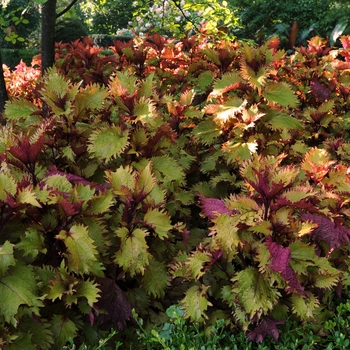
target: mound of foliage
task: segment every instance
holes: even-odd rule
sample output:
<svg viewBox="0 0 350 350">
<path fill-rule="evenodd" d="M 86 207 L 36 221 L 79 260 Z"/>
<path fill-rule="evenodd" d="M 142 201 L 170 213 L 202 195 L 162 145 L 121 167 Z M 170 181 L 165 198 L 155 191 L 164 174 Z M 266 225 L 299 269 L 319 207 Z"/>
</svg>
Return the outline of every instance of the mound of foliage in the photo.
<svg viewBox="0 0 350 350">
<path fill-rule="evenodd" d="M 122 329 L 135 323 L 132 312 L 134 307 L 149 328 L 166 320 L 165 310 L 171 305 L 179 304 L 188 320 L 211 327 L 220 318 L 234 331 L 245 330 L 250 340 L 262 341 L 267 335 L 278 341 L 280 324 L 291 314 L 299 322 L 314 322 L 315 333 L 321 330 L 336 298 L 347 298 L 349 291 L 349 216 L 350 180 L 349 149 L 350 37 L 341 37 L 343 49 L 333 50 L 318 36 L 289 56 L 279 49 L 279 39 L 273 38 L 261 46 L 217 40 L 204 34 L 178 40 L 168 39 L 156 34 L 123 42 L 117 40 L 107 56 L 87 39 L 57 46 L 57 64 L 37 84 L 25 83 L 29 70 L 34 78 L 35 68 L 30 68 L 17 89 L 12 86 L 16 71 L 7 73 L 12 98 L 5 111 L 6 124 L 0 132 L 0 342 L 2 348 L 59 349 L 71 338 L 78 342 L 95 343 L 111 329 Z"/>
</svg>

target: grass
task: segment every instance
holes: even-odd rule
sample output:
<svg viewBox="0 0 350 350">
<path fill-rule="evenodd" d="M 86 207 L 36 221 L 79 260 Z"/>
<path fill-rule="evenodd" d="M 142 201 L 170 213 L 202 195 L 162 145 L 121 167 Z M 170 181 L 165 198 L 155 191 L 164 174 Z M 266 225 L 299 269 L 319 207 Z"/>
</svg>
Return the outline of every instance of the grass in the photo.
<svg viewBox="0 0 350 350">
<path fill-rule="evenodd" d="M 348 349 L 350 344 L 350 301 L 338 305 L 335 312 L 331 318 L 325 322 L 324 333 L 322 336 L 313 333 L 313 323 L 300 325 L 295 322 L 286 322 L 281 331 L 278 344 L 268 337 L 261 343 L 252 342 L 247 339 L 246 335 L 242 332 L 235 334 L 226 329 L 224 320 L 218 320 L 214 326 L 210 329 L 208 337 L 204 328 L 197 324 L 189 324 L 184 317 L 184 311 L 177 306 L 172 306 L 166 310 L 169 320 L 165 323 L 161 329 L 154 329 L 149 332 L 144 328 L 143 321 L 134 310 L 134 315 L 137 325 L 137 339 L 130 343 L 126 344 L 119 340 L 114 340 L 121 334 L 113 329 L 108 336 L 96 345 L 90 346 L 84 344 L 79 346 L 75 345 L 72 339 L 65 349 L 69 350 L 111 350 L 124 349 L 165 350 L 268 350 L 272 349 L 281 350 L 291 350 L 295 349 L 306 350 L 319 350 Z"/>
</svg>

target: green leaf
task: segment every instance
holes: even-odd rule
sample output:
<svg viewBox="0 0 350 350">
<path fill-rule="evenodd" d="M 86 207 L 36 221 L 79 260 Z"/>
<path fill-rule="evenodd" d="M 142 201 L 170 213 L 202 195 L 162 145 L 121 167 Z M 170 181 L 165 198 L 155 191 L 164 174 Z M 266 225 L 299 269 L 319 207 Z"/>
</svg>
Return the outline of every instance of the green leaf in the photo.
<svg viewBox="0 0 350 350">
<path fill-rule="evenodd" d="M 184 299 L 181 300 L 181 304 L 185 309 L 185 317 L 190 319 L 195 322 L 203 322 L 208 317 L 205 312 L 209 306 L 212 306 L 212 303 L 207 300 L 206 295 L 210 287 L 202 285 L 200 286 L 196 285 L 191 287 L 186 291 Z"/>
<path fill-rule="evenodd" d="M 127 165 L 126 167 L 119 167 L 115 172 L 107 171 L 106 174 L 107 179 L 113 190 L 113 193 L 120 196 L 126 196 L 133 193 L 135 189 L 136 183 L 136 177 L 133 171 L 132 167 Z"/>
<path fill-rule="evenodd" d="M 270 113 L 272 114 L 266 116 L 264 119 L 267 125 L 268 125 L 274 130 L 279 130 L 283 129 L 290 130 L 302 130 L 304 127 L 301 121 L 300 121 L 294 117 L 291 116 L 283 113 Z"/>
<path fill-rule="evenodd" d="M 12 176 L 2 173 L 0 173 L 0 201 L 6 201 L 8 195 L 15 195 L 15 194 L 17 190 L 17 184 L 15 180 Z"/>
<path fill-rule="evenodd" d="M 88 281 L 79 281 L 74 287 L 74 293 L 67 295 L 66 300 L 67 305 L 72 305 L 73 303 L 77 304 L 80 297 L 81 298 L 86 298 L 87 301 L 89 306 L 92 307 L 94 303 L 96 303 L 98 300 L 99 295 L 100 291 L 97 284 L 91 281 L 87 280 Z"/>
<path fill-rule="evenodd" d="M 109 126 L 104 128 L 95 130 L 90 136 L 88 142 L 88 151 L 96 158 L 101 161 L 105 161 L 107 162 L 113 158 L 117 158 L 125 149 L 129 144 L 128 138 L 129 136 L 128 131 L 122 131 L 121 127 L 117 126 Z"/>
<path fill-rule="evenodd" d="M 6 107 L 4 113 L 5 118 L 9 120 L 27 119 L 28 118 L 33 115 L 33 113 L 40 111 L 37 106 L 34 105 L 30 102 L 26 100 L 13 100 L 13 101 L 6 103 Z"/>
<path fill-rule="evenodd" d="M 78 329 L 75 323 L 64 315 L 53 315 L 52 319 L 50 321 L 55 340 L 55 345 L 53 349 L 62 349 L 65 344 L 70 340 L 68 339 L 74 339 L 77 334 Z"/>
<path fill-rule="evenodd" d="M 64 192 L 69 193 L 72 189 L 73 187 L 69 180 L 68 181 L 67 177 L 59 174 L 55 174 L 48 177 L 43 180 L 47 185 L 54 189 L 56 189 L 61 192 Z"/>
<path fill-rule="evenodd" d="M 121 244 L 120 249 L 116 252 L 114 261 L 132 276 L 136 275 L 138 273 L 144 274 L 146 266 L 149 264 L 149 260 L 151 256 L 148 252 L 148 246 L 146 240 L 146 236 L 148 236 L 148 232 L 144 230 L 138 228 L 130 233 L 126 227 L 124 227 L 117 230 L 115 234 L 121 239 Z"/>
<path fill-rule="evenodd" d="M 140 88 L 139 88 L 137 96 L 140 98 L 142 97 L 146 99 L 152 96 L 152 87 L 153 79 L 155 74 L 156 73 L 152 72 L 144 79 Z"/>
<path fill-rule="evenodd" d="M 37 207 L 41 208 L 41 204 L 38 201 L 36 197 L 36 193 L 29 187 L 25 188 L 20 190 L 19 191 L 17 195 L 16 200 L 17 203 L 21 203 L 30 204 L 36 207 Z"/>
<path fill-rule="evenodd" d="M 6 271 L 8 270 L 9 266 L 14 266 L 16 263 L 13 254 L 13 247 L 15 246 L 8 241 L 4 241 L 6 242 L 1 246 L 0 247 L 0 273 L 2 276 L 5 275 Z"/>
<path fill-rule="evenodd" d="M 205 145 L 212 145 L 221 134 L 222 133 L 221 129 L 213 120 L 209 118 L 201 122 L 193 129 L 193 133 L 196 139 L 201 142 Z"/>
<path fill-rule="evenodd" d="M 224 250 L 227 254 L 232 255 L 236 250 L 235 248 L 239 245 L 240 241 L 238 234 L 237 222 L 237 218 L 231 216 L 226 214 L 221 214 L 214 220 L 215 224 L 211 229 L 213 238 L 214 239 L 216 248 Z"/>
<path fill-rule="evenodd" d="M 210 254 L 206 252 L 196 251 L 192 253 L 189 259 L 188 258 L 185 264 L 188 266 L 191 275 L 193 279 L 197 280 L 204 275 L 205 272 L 204 267 L 206 263 L 210 263 L 211 262 L 211 258 Z"/>
<path fill-rule="evenodd" d="M 208 87 L 210 86 L 213 81 L 214 77 L 213 72 L 209 71 L 204 71 L 198 76 L 197 83 L 201 91 L 205 92 Z"/>
<path fill-rule="evenodd" d="M 17 263 L 17 266 L 11 266 L 7 275 L 0 278 L 0 315 L 2 315 L 7 323 L 14 322 L 13 317 L 17 314 L 19 306 L 24 305 L 30 307 L 33 313 L 38 315 L 38 308 L 44 305 L 37 295 L 37 288 L 34 274 L 31 268 Z"/>
<path fill-rule="evenodd" d="M 161 174 L 160 179 L 162 181 L 165 183 L 169 183 L 170 182 L 175 181 L 181 184 L 185 183 L 185 175 L 183 170 L 179 164 L 176 160 L 167 156 L 157 156 L 152 158 L 153 170 L 156 174 L 159 173 Z"/>
<path fill-rule="evenodd" d="M 101 194 L 93 198 L 89 201 L 89 206 L 85 213 L 88 214 L 96 215 L 101 214 L 107 212 L 109 208 L 113 205 L 114 201 L 114 196 L 112 192 L 113 191 L 106 191 L 105 193 L 101 193 Z"/>
<path fill-rule="evenodd" d="M 293 308 L 292 306 L 293 313 L 297 314 L 301 319 L 302 320 L 306 321 L 314 317 L 314 312 L 318 309 L 319 305 L 319 301 L 318 300 L 312 293 L 308 293 L 308 296 L 299 295 L 294 293 L 292 296 Z"/>
<path fill-rule="evenodd" d="M 135 194 L 146 195 L 148 195 L 155 187 L 156 183 L 156 179 L 154 175 L 152 174 L 151 169 L 151 163 L 149 162 L 146 167 L 142 168 L 139 172 L 139 175 L 137 179 L 135 191 Z"/>
<path fill-rule="evenodd" d="M 65 76 L 64 76 L 57 71 L 55 67 L 52 68 L 48 70 L 48 74 L 46 75 L 45 86 L 41 91 L 44 96 L 45 100 L 47 100 L 46 95 L 47 97 L 47 93 L 50 93 L 50 97 L 53 102 L 57 102 L 64 97 L 69 89 L 69 81 L 66 80 Z M 57 98 L 52 99 L 52 93 L 57 96 L 55 97 Z"/>
<path fill-rule="evenodd" d="M 165 264 L 157 261 L 153 259 L 150 259 L 149 264 L 145 270 L 143 280 L 143 286 L 147 292 L 147 293 L 152 295 L 156 298 L 162 298 L 165 294 L 165 290 L 170 284 L 168 273 L 168 271 Z"/>
<path fill-rule="evenodd" d="M 62 230 L 56 237 L 56 239 L 63 240 L 69 252 L 65 254 L 69 262 L 68 266 L 69 270 L 81 274 L 90 273 L 94 273 L 98 276 L 102 277 L 103 275 L 101 263 L 99 262 L 97 258 L 99 254 L 93 242 L 88 233 L 88 228 L 82 225 L 73 225 L 69 231 L 69 232 Z"/>
<path fill-rule="evenodd" d="M 263 91 L 263 96 L 270 102 L 274 102 L 279 104 L 284 107 L 289 107 L 296 108 L 298 105 L 298 98 L 294 93 L 290 86 L 283 82 L 277 82 L 279 83 L 272 82 L 268 82 Z"/>
<path fill-rule="evenodd" d="M 280 295 L 276 288 L 270 285 L 269 281 L 265 279 L 265 276 L 261 274 L 258 270 L 252 267 L 247 267 L 239 273 L 232 281 L 237 281 L 237 286 L 234 290 L 238 293 L 238 298 L 246 313 L 247 313 L 252 317 L 257 314 L 266 313 L 271 310 L 277 303 Z"/>
<path fill-rule="evenodd" d="M 171 220 L 168 214 L 158 209 L 152 209 L 154 210 L 150 210 L 145 214 L 144 219 L 145 224 L 151 227 L 155 232 L 158 236 L 159 238 L 163 240 L 164 238 L 168 237 L 169 233 L 169 232 L 173 227 L 171 224 Z"/>
<path fill-rule="evenodd" d="M 78 91 L 80 92 L 76 95 L 75 102 L 74 114 L 76 118 L 80 116 L 79 120 L 86 114 L 86 110 L 97 110 L 103 108 L 103 103 L 107 96 L 108 96 L 107 92 L 107 88 L 103 88 L 96 84 L 87 86 L 85 89 Z"/>
<path fill-rule="evenodd" d="M 26 231 L 24 237 L 21 237 L 21 241 L 16 245 L 17 248 L 24 251 L 24 256 L 29 256 L 35 259 L 39 253 L 45 253 L 47 252 L 47 248 L 45 246 L 45 241 L 43 232 L 41 232 L 34 228 L 29 227 Z"/>
</svg>

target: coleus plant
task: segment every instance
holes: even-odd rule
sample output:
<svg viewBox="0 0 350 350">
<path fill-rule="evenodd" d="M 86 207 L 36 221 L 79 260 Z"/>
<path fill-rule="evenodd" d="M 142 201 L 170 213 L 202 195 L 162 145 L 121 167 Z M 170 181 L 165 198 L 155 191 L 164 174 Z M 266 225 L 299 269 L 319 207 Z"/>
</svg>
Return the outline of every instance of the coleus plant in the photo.
<svg viewBox="0 0 350 350">
<path fill-rule="evenodd" d="M 301 48 L 289 58 L 279 48 L 278 38 L 273 38 L 261 46 L 217 41 L 200 35 L 176 41 L 155 34 L 109 48 L 116 53 L 102 61 L 103 54 L 87 40 L 59 48 L 57 68 L 52 68 L 31 93 L 7 103 L 5 113 L 6 123 L 0 135 L 1 166 L 0 179 L 0 284 L 3 298 L 0 302 L 1 342 L 5 348 L 20 346 L 36 349 L 60 348 L 69 338 L 94 343 L 109 327 L 124 328 L 132 318 L 132 306 L 147 322 L 160 323 L 169 304 L 181 303 L 187 318 L 209 324 L 217 318 L 225 318 L 230 326 L 247 330 L 251 339 L 260 341 L 267 335 L 278 338 L 278 325 L 291 313 L 304 322 L 320 316 L 335 293 L 347 293 L 349 284 L 348 255 L 349 142 L 347 137 L 348 121 L 348 71 L 343 69 L 337 53 L 346 55 L 348 37 L 343 37 L 344 50 L 331 52 L 320 38 L 312 39 L 308 48 Z M 18 297 L 9 305 L 12 289 Z M 41 111 L 42 100 L 47 107 L 47 114 Z"/>
</svg>

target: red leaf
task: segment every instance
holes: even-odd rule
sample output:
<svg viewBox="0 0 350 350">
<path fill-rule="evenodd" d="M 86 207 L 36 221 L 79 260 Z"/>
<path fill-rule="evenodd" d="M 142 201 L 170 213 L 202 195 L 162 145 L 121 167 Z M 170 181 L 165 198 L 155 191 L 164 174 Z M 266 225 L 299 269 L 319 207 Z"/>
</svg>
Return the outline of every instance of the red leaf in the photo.
<svg viewBox="0 0 350 350">
<path fill-rule="evenodd" d="M 205 198 L 204 196 L 200 195 L 199 196 L 201 201 L 201 205 L 200 206 L 202 210 L 203 214 L 211 220 L 215 219 L 219 214 L 231 214 L 235 211 L 228 209 L 223 200 L 218 199 L 214 198 Z"/>
<path fill-rule="evenodd" d="M 268 335 L 272 337 L 276 343 L 278 343 L 279 333 L 277 327 L 275 325 L 285 323 L 282 321 L 277 322 L 277 321 L 270 317 L 265 317 L 259 325 L 252 331 L 248 334 L 248 340 L 251 341 L 256 340 L 256 342 L 261 343 L 266 336 Z"/>
<path fill-rule="evenodd" d="M 315 95 L 318 100 L 323 101 L 327 100 L 329 99 L 331 95 L 329 90 L 323 85 L 325 84 L 321 84 L 317 78 L 313 78 L 310 83 L 311 88 L 311 92 Z"/>
<path fill-rule="evenodd" d="M 344 245 L 349 243 L 350 229 L 347 228 L 338 223 L 336 223 L 327 218 L 316 215 L 309 213 L 302 215 L 302 220 L 310 220 L 319 226 L 312 231 L 311 237 L 318 245 L 323 241 L 327 243 L 330 249 L 338 248 L 339 246 Z"/>
<path fill-rule="evenodd" d="M 272 259 L 272 263 L 268 266 L 272 269 L 271 270 L 276 272 L 280 272 L 281 276 L 287 281 L 289 286 L 285 291 L 293 292 L 296 290 L 299 294 L 304 295 L 308 294 L 304 291 L 297 278 L 297 276 L 290 264 L 291 256 L 291 252 L 289 247 L 284 247 L 274 242 L 270 238 L 265 242 L 268 248 Z"/>
</svg>

